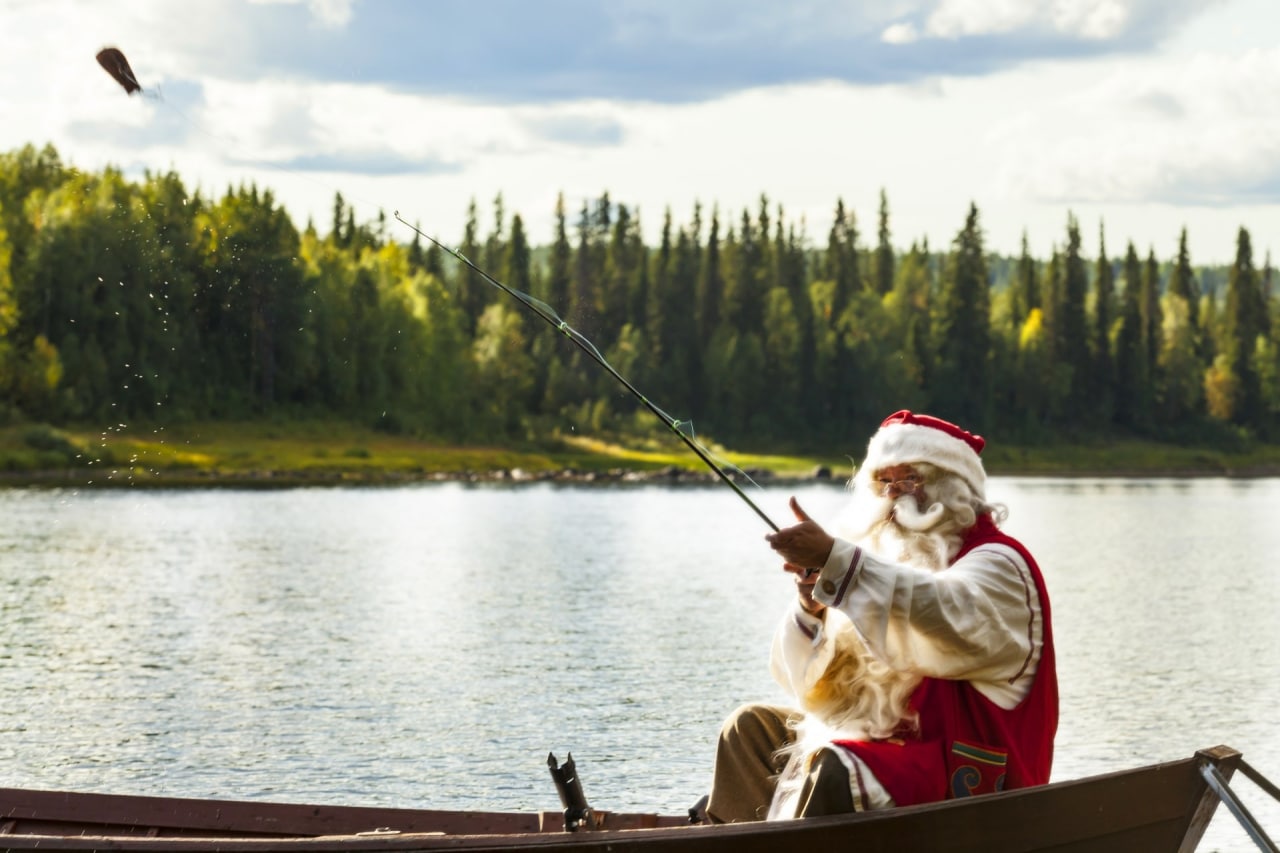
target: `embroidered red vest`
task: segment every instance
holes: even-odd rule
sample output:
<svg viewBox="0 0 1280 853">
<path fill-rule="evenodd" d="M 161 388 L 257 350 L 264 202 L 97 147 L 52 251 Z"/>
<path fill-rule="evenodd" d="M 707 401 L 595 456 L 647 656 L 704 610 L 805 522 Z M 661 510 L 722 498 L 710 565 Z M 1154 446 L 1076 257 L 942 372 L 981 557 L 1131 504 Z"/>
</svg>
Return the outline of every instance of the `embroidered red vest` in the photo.
<svg viewBox="0 0 1280 853">
<path fill-rule="evenodd" d="M 880 741 L 839 741 L 835 743 L 857 754 L 900 806 L 1047 783 L 1050 775 L 1058 716 L 1058 694 L 1049 602 L 1042 575 L 1034 559 L 1020 543 L 999 531 L 989 515 L 982 515 L 968 533 L 956 560 L 980 545 L 996 543 L 1013 548 L 1026 560 L 1041 606 L 1043 646 L 1031 690 L 1019 705 L 1007 710 L 995 705 L 966 681 L 926 678 L 912 695 L 911 706 L 919 714 L 919 729 L 906 737 Z"/>
</svg>

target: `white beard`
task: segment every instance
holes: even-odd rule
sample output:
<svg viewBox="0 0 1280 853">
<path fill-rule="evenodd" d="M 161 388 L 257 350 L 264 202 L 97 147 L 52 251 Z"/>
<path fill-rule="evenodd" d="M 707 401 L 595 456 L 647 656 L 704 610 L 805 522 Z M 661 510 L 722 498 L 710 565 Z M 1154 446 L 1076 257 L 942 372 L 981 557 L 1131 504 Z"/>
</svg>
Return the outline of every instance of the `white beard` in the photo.
<svg viewBox="0 0 1280 853">
<path fill-rule="evenodd" d="M 934 502 L 921 510 L 914 495 L 904 495 L 895 500 L 865 494 L 854 499 L 840 525 L 840 532 L 844 537 L 863 545 L 873 552 L 885 558 L 934 571 L 944 569 L 959 550 L 961 538 L 952 514 L 942 502 Z"/>
</svg>

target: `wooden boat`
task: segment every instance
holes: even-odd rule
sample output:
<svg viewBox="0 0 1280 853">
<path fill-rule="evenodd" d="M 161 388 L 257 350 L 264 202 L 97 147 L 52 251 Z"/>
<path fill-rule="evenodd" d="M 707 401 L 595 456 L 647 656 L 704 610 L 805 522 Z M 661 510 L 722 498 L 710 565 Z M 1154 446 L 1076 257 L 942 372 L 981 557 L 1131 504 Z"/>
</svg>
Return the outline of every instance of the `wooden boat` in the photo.
<svg viewBox="0 0 1280 853">
<path fill-rule="evenodd" d="M 739 853 L 800 849 L 878 851 L 966 851 L 996 853 L 1018 851 L 1171 852 L 1195 850 L 1218 802 L 1216 779 L 1224 783 L 1241 763 L 1240 752 L 1221 746 L 1197 752 L 1192 758 L 1031 788 L 900 809 L 791 821 L 727 825 L 691 824 L 691 817 L 592 812 L 571 816 L 585 828 L 565 831 L 570 809 L 533 813 L 489 813 L 168 798 L 10 789 L 0 789 L 0 846 L 12 850 L 54 850 L 189 851 L 196 853 L 248 851 L 481 851 L 682 851 Z M 566 793 L 557 779 L 562 801 Z"/>
</svg>

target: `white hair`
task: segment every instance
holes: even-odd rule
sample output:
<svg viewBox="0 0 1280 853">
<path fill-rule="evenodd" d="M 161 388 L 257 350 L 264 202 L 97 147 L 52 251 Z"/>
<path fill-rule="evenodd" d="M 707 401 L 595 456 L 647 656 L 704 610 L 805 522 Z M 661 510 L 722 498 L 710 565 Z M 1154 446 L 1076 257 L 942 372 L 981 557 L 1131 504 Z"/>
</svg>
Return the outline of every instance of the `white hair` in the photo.
<svg viewBox="0 0 1280 853">
<path fill-rule="evenodd" d="M 874 472 L 861 470 L 848 486 L 855 495 L 838 526 L 842 535 L 889 559 L 938 571 L 948 566 L 963 544 L 964 533 L 975 523 L 978 516 L 989 513 L 998 525 L 1007 518 L 1007 508 L 1001 504 L 990 503 L 960 475 L 925 462 L 918 462 L 911 465 L 924 479 L 923 491 L 926 507 L 920 510 L 915 495 L 903 495 L 895 500 L 875 494 Z"/>
</svg>

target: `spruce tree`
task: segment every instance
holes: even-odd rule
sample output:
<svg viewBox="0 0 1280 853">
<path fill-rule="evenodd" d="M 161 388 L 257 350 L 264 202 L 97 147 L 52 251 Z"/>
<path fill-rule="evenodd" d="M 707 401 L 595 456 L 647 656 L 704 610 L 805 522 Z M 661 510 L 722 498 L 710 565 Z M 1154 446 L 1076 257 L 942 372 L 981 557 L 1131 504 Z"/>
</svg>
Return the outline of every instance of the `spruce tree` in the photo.
<svg viewBox="0 0 1280 853">
<path fill-rule="evenodd" d="M 724 287 L 721 268 L 720 224 L 718 207 L 713 208 L 706 248 L 702 255 L 702 261 L 699 273 L 696 314 L 698 322 L 698 334 L 704 342 L 709 341 L 720 321 L 720 308 Z"/>
<path fill-rule="evenodd" d="M 521 216 L 517 213 L 512 217 L 510 235 L 502 250 L 499 280 L 519 292 L 531 295 L 533 290 L 532 254 Z M 527 334 L 530 330 L 537 331 L 536 322 L 539 326 L 543 324 L 530 315 L 528 311 L 517 306 L 516 316 L 523 332 Z"/>
<path fill-rule="evenodd" d="M 842 200 L 838 200 L 834 220 L 829 233 L 827 250 L 824 262 L 824 276 L 836 285 L 832 313 L 837 317 L 850 302 L 853 295 L 860 286 L 860 276 L 857 246 L 858 234 L 854 214 L 846 211 Z"/>
<path fill-rule="evenodd" d="M 1187 231 L 1185 226 L 1181 231 L 1177 256 L 1171 274 L 1167 291 L 1185 300 L 1188 308 L 1188 319 L 1192 330 L 1198 337 L 1200 332 L 1199 316 L 1200 294 L 1194 271 L 1190 260 L 1187 237 Z"/>
<path fill-rule="evenodd" d="M 1129 242 L 1124 263 L 1124 290 L 1122 294 L 1121 323 L 1116 345 L 1115 420 L 1122 425 L 1135 428 L 1145 427 L 1150 421 L 1150 374 L 1143 332 L 1142 304 L 1142 267 L 1132 242 Z"/>
<path fill-rule="evenodd" d="M 570 304 L 572 324 L 590 336 L 597 333 L 599 318 L 598 282 L 595 276 L 593 260 L 593 233 L 590 206 L 584 201 L 579 213 L 577 227 L 577 244 L 574 252 Z"/>
<path fill-rule="evenodd" d="M 463 317 L 467 333 L 471 335 L 475 333 L 476 325 L 482 312 L 491 299 L 490 292 L 492 287 L 468 267 L 460 268 L 457 278 L 455 295 L 458 303 L 463 308 Z M 473 263 L 480 263 L 479 254 L 480 250 L 476 202 L 473 197 L 469 203 L 460 252 Z"/>
<path fill-rule="evenodd" d="M 1148 257 L 1143 267 L 1141 298 L 1142 338 L 1145 351 L 1146 362 L 1150 370 L 1153 383 L 1158 384 L 1157 365 L 1161 344 L 1162 322 L 1160 304 L 1160 296 L 1161 292 L 1159 264 L 1156 260 L 1153 249 L 1149 249 Z"/>
<path fill-rule="evenodd" d="M 557 198 L 554 215 L 555 223 L 553 242 L 551 248 L 546 291 L 542 298 L 562 317 L 568 315 L 570 307 L 572 248 L 569 242 L 564 197 L 561 193 Z"/>
<path fill-rule="evenodd" d="M 619 204 L 614 218 L 605 258 L 601 291 L 602 309 L 600 333 L 605 340 L 611 340 L 619 334 L 627 321 L 628 299 L 636 261 L 635 226 L 627 205 Z"/>
<path fill-rule="evenodd" d="M 1113 387 L 1113 361 L 1111 349 L 1111 331 L 1114 320 L 1116 307 L 1114 273 L 1106 248 L 1104 226 L 1099 226 L 1099 255 L 1096 263 L 1094 308 L 1091 341 L 1094 370 L 1093 387 L 1105 417 L 1109 419 L 1111 398 Z"/>
<path fill-rule="evenodd" d="M 1068 417 L 1078 422 L 1090 420 L 1093 362 L 1089 346 L 1089 335 L 1086 319 L 1086 295 L 1088 287 L 1088 275 L 1081 253 L 1081 239 L 1076 218 L 1068 214 L 1068 235 L 1064 257 L 1063 284 L 1054 332 L 1056 337 L 1056 353 L 1063 367 L 1068 368 L 1069 384 L 1067 392 Z"/>
<path fill-rule="evenodd" d="M 506 211 L 502 193 L 498 192 L 493 201 L 493 207 L 494 219 L 492 229 L 485 241 L 482 260 L 477 261 L 473 258 L 482 268 L 496 275 L 502 271 L 506 253 Z"/>
<path fill-rule="evenodd" d="M 1016 273 L 1011 304 L 1011 317 L 1013 328 L 1018 329 L 1025 322 L 1031 310 L 1040 308 L 1040 292 L 1036 262 L 1030 253 L 1027 233 L 1024 229 L 1021 240 L 1021 249 L 1016 268 Z"/>
<path fill-rule="evenodd" d="M 1261 284 L 1252 256 L 1251 237 L 1243 226 L 1238 232 L 1236 257 L 1229 274 L 1226 298 L 1222 352 L 1235 390 L 1230 407 L 1230 421 L 1240 425 L 1256 425 L 1262 421 L 1262 403 L 1258 369 L 1255 357 L 1258 338 L 1263 332 L 1267 306 L 1263 300 Z"/>
<path fill-rule="evenodd" d="M 889 212 L 886 191 L 882 188 L 880 194 L 880 201 L 878 227 L 878 242 L 875 257 L 874 279 L 876 283 L 877 292 L 883 296 L 892 290 L 894 283 L 894 276 L 895 258 L 890 239 Z"/>
<path fill-rule="evenodd" d="M 645 329 L 654 362 L 661 363 L 667 355 L 663 348 L 671 343 L 669 324 L 671 311 L 675 308 L 672 301 L 675 245 L 674 228 L 671 211 L 669 207 L 665 210 L 659 246 L 651 261 L 649 296 L 646 312 Z"/>
<path fill-rule="evenodd" d="M 990 350 L 989 285 L 977 204 L 971 204 L 964 226 L 953 242 L 942 279 L 934 339 L 937 343 L 935 379 L 932 388 L 935 407 L 941 416 L 957 419 L 962 423 L 982 425 L 986 422 L 990 390 L 988 361 Z"/>
</svg>

